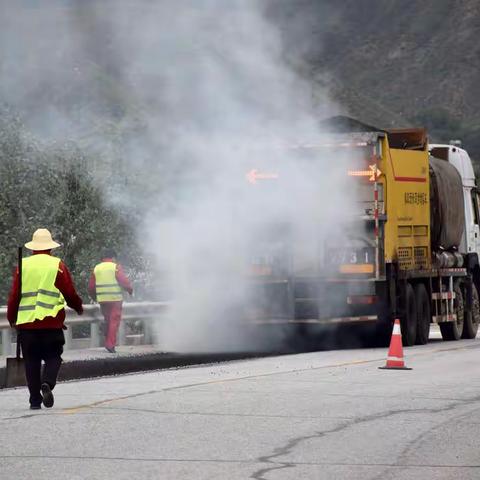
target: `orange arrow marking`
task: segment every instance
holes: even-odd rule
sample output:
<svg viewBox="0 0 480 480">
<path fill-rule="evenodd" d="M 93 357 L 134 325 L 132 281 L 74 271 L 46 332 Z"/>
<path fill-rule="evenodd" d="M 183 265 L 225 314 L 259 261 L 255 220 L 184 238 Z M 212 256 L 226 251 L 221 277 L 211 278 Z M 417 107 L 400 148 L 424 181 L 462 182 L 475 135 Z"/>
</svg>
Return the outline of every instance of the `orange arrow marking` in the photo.
<svg viewBox="0 0 480 480">
<path fill-rule="evenodd" d="M 350 170 L 347 172 L 349 176 L 357 176 L 362 177 L 367 176 L 369 177 L 369 181 L 374 181 L 380 177 L 382 173 L 374 163 L 373 165 L 369 165 L 369 170 L 362 170 L 358 171 Z"/>
<path fill-rule="evenodd" d="M 277 179 L 279 178 L 278 174 L 270 173 L 260 173 L 255 169 L 253 169 L 245 175 L 247 179 L 250 183 L 254 184 L 259 180 L 266 180 Z"/>
</svg>

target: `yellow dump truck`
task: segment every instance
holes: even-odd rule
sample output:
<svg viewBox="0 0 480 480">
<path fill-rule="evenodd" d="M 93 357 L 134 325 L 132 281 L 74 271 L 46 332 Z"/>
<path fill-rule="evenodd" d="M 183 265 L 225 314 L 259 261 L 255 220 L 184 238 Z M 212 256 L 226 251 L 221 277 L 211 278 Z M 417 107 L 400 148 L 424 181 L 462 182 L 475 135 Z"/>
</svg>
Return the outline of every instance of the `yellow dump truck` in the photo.
<svg viewBox="0 0 480 480">
<path fill-rule="evenodd" d="M 359 206 L 354 216 L 331 227 L 332 242 L 326 237 L 310 272 L 295 270 L 295 261 L 286 262 L 293 267 L 282 269 L 283 275 L 275 274 L 275 266 L 259 266 L 257 282 L 263 285 L 263 317 L 266 321 L 291 323 L 313 332 L 326 324 L 362 327 L 382 343 L 388 342 L 394 318 L 400 318 L 404 345 L 427 344 L 431 323 L 438 323 L 444 340 L 475 338 L 480 320 L 479 291 L 480 287 L 479 250 L 479 203 L 472 164 L 467 152 L 456 145 L 429 145 L 425 129 L 382 130 L 349 120 L 347 127 L 341 126 L 342 133 L 329 135 L 327 148 L 352 158 L 351 164 L 346 162 L 345 173 L 359 189 L 355 200 Z M 324 154 L 324 144 L 309 145 L 311 154 L 321 159 Z M 295 256 L 293 247 L 287 255 Z"/>
</svg>

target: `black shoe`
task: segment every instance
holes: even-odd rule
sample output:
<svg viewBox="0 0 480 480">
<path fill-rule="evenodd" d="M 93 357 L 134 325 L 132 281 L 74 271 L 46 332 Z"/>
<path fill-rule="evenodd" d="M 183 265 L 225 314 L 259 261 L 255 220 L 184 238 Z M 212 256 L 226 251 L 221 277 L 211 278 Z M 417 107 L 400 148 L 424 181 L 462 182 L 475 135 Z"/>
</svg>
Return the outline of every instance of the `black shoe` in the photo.
<svg viewBox="0 0 480 480">
<path fill-rule="evenodd" d="M 106 347 L 105 347 L 108 352 L 111 353 L 116 353 L 115 347 L 110 347 L 112 348 Z"/>
<path fill-rule="evenodd" d="M 31 410 L 40 410 L 41 408 L 41 404 L 31 404 L 30 407 Z"/>
<path fill-rule="evenodd" d="M 43 383 L 41 386 L 41 390 L 43 397 L 43 405 L 48 408 L 51 408 L 54 404 L 54 397 L 50 387 L 48 383 Z"/>
</svg>

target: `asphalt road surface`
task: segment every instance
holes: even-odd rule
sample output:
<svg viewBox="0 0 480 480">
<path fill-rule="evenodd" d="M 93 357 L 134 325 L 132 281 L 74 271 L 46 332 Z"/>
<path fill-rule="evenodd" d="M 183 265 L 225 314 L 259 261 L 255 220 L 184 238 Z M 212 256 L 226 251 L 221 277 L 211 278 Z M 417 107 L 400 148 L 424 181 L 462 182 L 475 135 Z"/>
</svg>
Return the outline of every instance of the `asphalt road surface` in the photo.
<svg viewBox="0 0 480 480">
<path fill-rule="evenodd" d="M 407 364 L 412 371 L 378 370 L 385 362 L 386 351 L 382 349 L 330 351 L 234 362 L 60 384 L 55 391 L 56 403 L 53 409 L 34 412 L 27 409 L 27 397 L 25 388 L 0 391 L 0 479 L 28 479 L 129 479 L 372 479 L 444 479 L 467 480 L 480 479 L 480 340 L 453 342 L 434 341 L 428 345 L 405 350 Z"/>
</svg>

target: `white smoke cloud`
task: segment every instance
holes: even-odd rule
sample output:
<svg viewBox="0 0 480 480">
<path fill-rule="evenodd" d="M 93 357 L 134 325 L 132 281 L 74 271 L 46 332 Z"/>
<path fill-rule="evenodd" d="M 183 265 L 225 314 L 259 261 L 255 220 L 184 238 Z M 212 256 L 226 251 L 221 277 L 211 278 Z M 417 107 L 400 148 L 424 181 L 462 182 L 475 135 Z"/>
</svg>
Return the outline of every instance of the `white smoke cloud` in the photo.
<svg viewBox="0 0 480 480">
<path fill-rule="evenodd" d="M 33 35 L 27 35 L 26 43 L 2 50 L 1 76 L 9 79 L 0 90 L 4 98 L 28 111 L 34 123 L 48 135 L 84 138 L 92 129 L 94 142 L 104 151 L 109 147 L 121 159 L 120 174 L 128 178 L 130 186 L 110 190 L 110 200 L 120 207 L 140 201 L 144 216 L 142 225 L 138 225 L 139 238 L 154 263 L 172 286 L 173 304 L 169 317 L 158 321 L 158 341 L 168 350 L 211 350 L 265 348 L 273 340 L 235 326 L 255 309 L 248 274 L 252 259 L 268 264 L 285 245 L 285 225 L 293 226 L 294 265 L 288 266 L 306 274 L 319 273 L 318 250 L 342 212 L 350 211 L 351 199 L 345 189 L 343 157 L 319 155 L 318 150 L 293 147 L 319 141 L 319 117 L 338 111 L 326 93 L 321 105 L 312 106 L 312 87 L 297 75 L 285 62 L 280 31 L 266 18 L 261 0 L 143 1 L 125 2 L 52 2 L 50 7 L 30 10 L 37 20 Z M 33 25 L 26 20 L 24 7 L 5 9 L 5 22 L 11 26 L 0 35 L 0 44 L 14 37 L 11 25 Z M 121 107 L 116 128 L 109 129 L 104 113 Z M 274 176 L 252 183 L 246 180 L 248 172 Z M 42 93 L 46 88 L 48 102 L 42 102 Z M 59 98 L 51 93 L 58 88 Z"/>
</svg>

